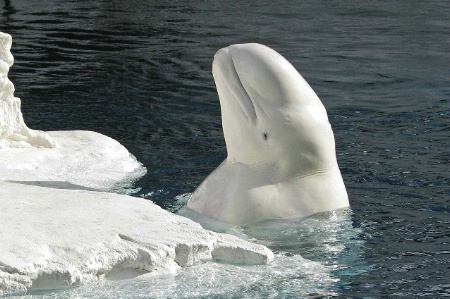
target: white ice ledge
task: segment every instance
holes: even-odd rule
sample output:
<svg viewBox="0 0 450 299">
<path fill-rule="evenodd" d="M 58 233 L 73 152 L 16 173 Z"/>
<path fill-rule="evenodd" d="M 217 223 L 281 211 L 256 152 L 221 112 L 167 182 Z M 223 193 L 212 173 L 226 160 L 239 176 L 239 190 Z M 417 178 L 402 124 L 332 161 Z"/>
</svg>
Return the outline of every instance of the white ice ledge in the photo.
<svg viewBox="0 0 450 299">
<path fill-rule="evenodd" d="M 248 242 L 230 235 L 214 233 L 203 229 L 200 225 L 186 218 L 172 214 L 143 199 L 122 195 L 81 190 L 55 189 L 69 187 L 57 182 L 36 182 L 0 181 L 1 199 L 0 220 L 2 218 L 0 250 L 0 293 L 22 292 L 33 289 L 75 286 L 99 279 L 118 279 L 131 277 L 158 270 L 175 270 L 180 267 L 190 266 L 201 261 L 213 259 L 231 263 L 252 264 L 264 264 L 273 260 L 273 254 L 266 247 Z"/>
<path fill-rule="evenodd" d="M 118 186 L 126 187 L 138 178 L 145 174 L 146 170 L 127 149 L 115 140 L 99 133 L 88 131 L 51 131 L 45 133 L 59 145 L 53 148 L 32 147 L 16 148 L 6 148 L 0 149 L 0 178 L 6 178 L 10 180 L 55 181 L 62 181 L 92 189 L 104 191 L 113 189 Z"/>
</svg>

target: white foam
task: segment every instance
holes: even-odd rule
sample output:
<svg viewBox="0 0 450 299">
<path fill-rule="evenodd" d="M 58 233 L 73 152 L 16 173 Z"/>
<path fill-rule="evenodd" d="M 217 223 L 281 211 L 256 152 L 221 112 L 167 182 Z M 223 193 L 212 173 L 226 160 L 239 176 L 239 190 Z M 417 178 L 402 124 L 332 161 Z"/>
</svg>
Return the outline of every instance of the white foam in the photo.
<svg viewBox="0 0 450 299">
<path fill-rule="evenodd" d="M 73 298 L 184 298 L 300 298 L 317 297 L 328 297 L 337 296 L 336 292 L 326 290 L 337 280 L 331 275 L 332 269 L 317 262 L 309 261 L 299 256 L 288 257 L 282 254 L 276 254 L 273 264 L 261 266 L 242 266 L 227 264 L 204 263 L 194 267 L 183 268 L 174 275 L 170 273 L 160 273 L 156 275 L 147 275 L 124 281 L 114 281 L 104 280 L 74 289 L 62 290 L 55 294 L 56 298 L 64 299 Z M 50 294 L 37 295 L 36 292 L 22 298 L 31 299 L 37 299 L 52 298 Z"/>
</svg>

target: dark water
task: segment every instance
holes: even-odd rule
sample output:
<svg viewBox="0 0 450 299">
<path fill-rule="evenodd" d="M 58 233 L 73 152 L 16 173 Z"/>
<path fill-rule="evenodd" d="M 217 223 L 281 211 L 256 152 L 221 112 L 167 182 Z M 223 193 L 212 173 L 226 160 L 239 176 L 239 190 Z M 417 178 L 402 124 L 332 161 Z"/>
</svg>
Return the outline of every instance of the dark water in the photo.
<svg viewBox="0 0 450 299">
<path fill-rule="evenodd" d="M 9 74 L 22 103 L 24 117 L 30 127 L 43 130 L 87 129 L 100 132 L 121 141 L 147 168 L 149 173 L 135 185 L 143 189 L 138 193 L 168 209 L 177 204 L 174 196 L 190 192 L 222 161 L 226 154 L 220 123 L 220 108 L 211 73 L 212 57 L 218 49 L 233 43 L 260 42 L 277 50 L 293 64 L 311 85 L 326 106 L 335 134 L 338 158 L 351 202 L 350 225 L 359 232 L 350 239 L 360 243 L 357 255 L 347 266 L 356 269 L 351 276 L 339 271 L 333 275 L 341 282 L 332 284 L 330 292 L 316 293 L 309 296 L 363 297 L 436 298 L 450 296 L 450 33 L 450 1 L 276 1 L 248 1 L 239 4 L 217 1 L 80 1 L 45 0 L 37 1 L 11 1 L 0 2 L 0 30 L 13 35 L 13 53 L 16 62 Z M 254 289 L 255 297 L 298 297 L 295 288 L 288 292 L 266 293 L 261 287 Z M 300 235 L 297 248 L 320 246 L 303 243 Z M 290 277 L 285 284 L 302 281 L 301 277 Z M 357 272 L 361 264 L 368 265 L 368 270 Z M 323 233 L 312 226 L 312 235 Z"/>
</svg>

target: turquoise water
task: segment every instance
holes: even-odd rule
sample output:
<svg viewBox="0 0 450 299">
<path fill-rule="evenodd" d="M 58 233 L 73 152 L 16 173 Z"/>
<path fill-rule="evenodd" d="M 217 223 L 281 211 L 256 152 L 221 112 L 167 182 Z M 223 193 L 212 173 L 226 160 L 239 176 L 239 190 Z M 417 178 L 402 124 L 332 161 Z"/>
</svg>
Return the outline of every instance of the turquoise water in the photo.
<svg viewBox="0 0 450 299">
<path fill-rule="evenodd" d="M 309 1 L 305 3 L 254 1 L 234 5 L 212 1 L 192 2 L 186 1 L 42 1 L 4 1 L 0 10 L 0 30 L 12 34 L 15 63 L 10 72 L 10 77 L 22 102 L 24 117 L 29 127 L 45 130 L 86 129 L 100 132 L 119 140 L 147 167 L 149 173 L 133 186 L 141 190 L 134 195 L 144 197 L 172 211 L 177 211 L 182 204 L 177 196 L 191 192 L 226 156 L 220 121 L 220 108 L 211 73 L 212 58 L 218 49 L 233 43 L 260 42 L 277 50 L 293 64 L 311 85 L 326 106 L 335 135 L 338 160 L 350 198 L 351 210 L 316 216 L 302 222 L 266 223 L 250 228 L 239 228 L 234 231 L 267 245 L 278 253 L 276 261 L 270 267 L 244 267 L 207 263 L 172 274 L 165 274 L 125 281 L 109 281 L 70 290 L 32 295 L 37 298 L 89 297 L 120 298 L 231 298 L 365 297 L 434 298 L 450 296 L 449 264 L 450 260 L 450 182 L 448 173 L 450 160 L 450 21 L 450 3 L 446 1 L 413 2 L 409 1 Z"/>
</svg>

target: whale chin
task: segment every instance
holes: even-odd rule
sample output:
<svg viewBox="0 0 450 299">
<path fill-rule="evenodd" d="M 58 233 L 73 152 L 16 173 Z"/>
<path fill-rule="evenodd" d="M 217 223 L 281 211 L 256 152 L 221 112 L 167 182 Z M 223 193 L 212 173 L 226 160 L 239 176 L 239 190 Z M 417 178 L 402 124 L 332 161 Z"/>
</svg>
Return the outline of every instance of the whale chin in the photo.
<svg viewBox="0 0 450 299">
<path fill-rule="evenodd" d="M 221 105 L 222 123 L 228 156 L 222 164 L 205 179 L 192 195 L 186 207 L 204 216 L 226 223 L 242 225 L 268 219 L 302 218 L 316 213 L 348 207 L 348 197 L 336 159 L 334 137 L 324 106 L 310 86 L 288 61 L 272 49 L 259 44 L 241 44 L 227 47 L 218 51 L 213 61 L 213 73 Z"/>
</svg>

